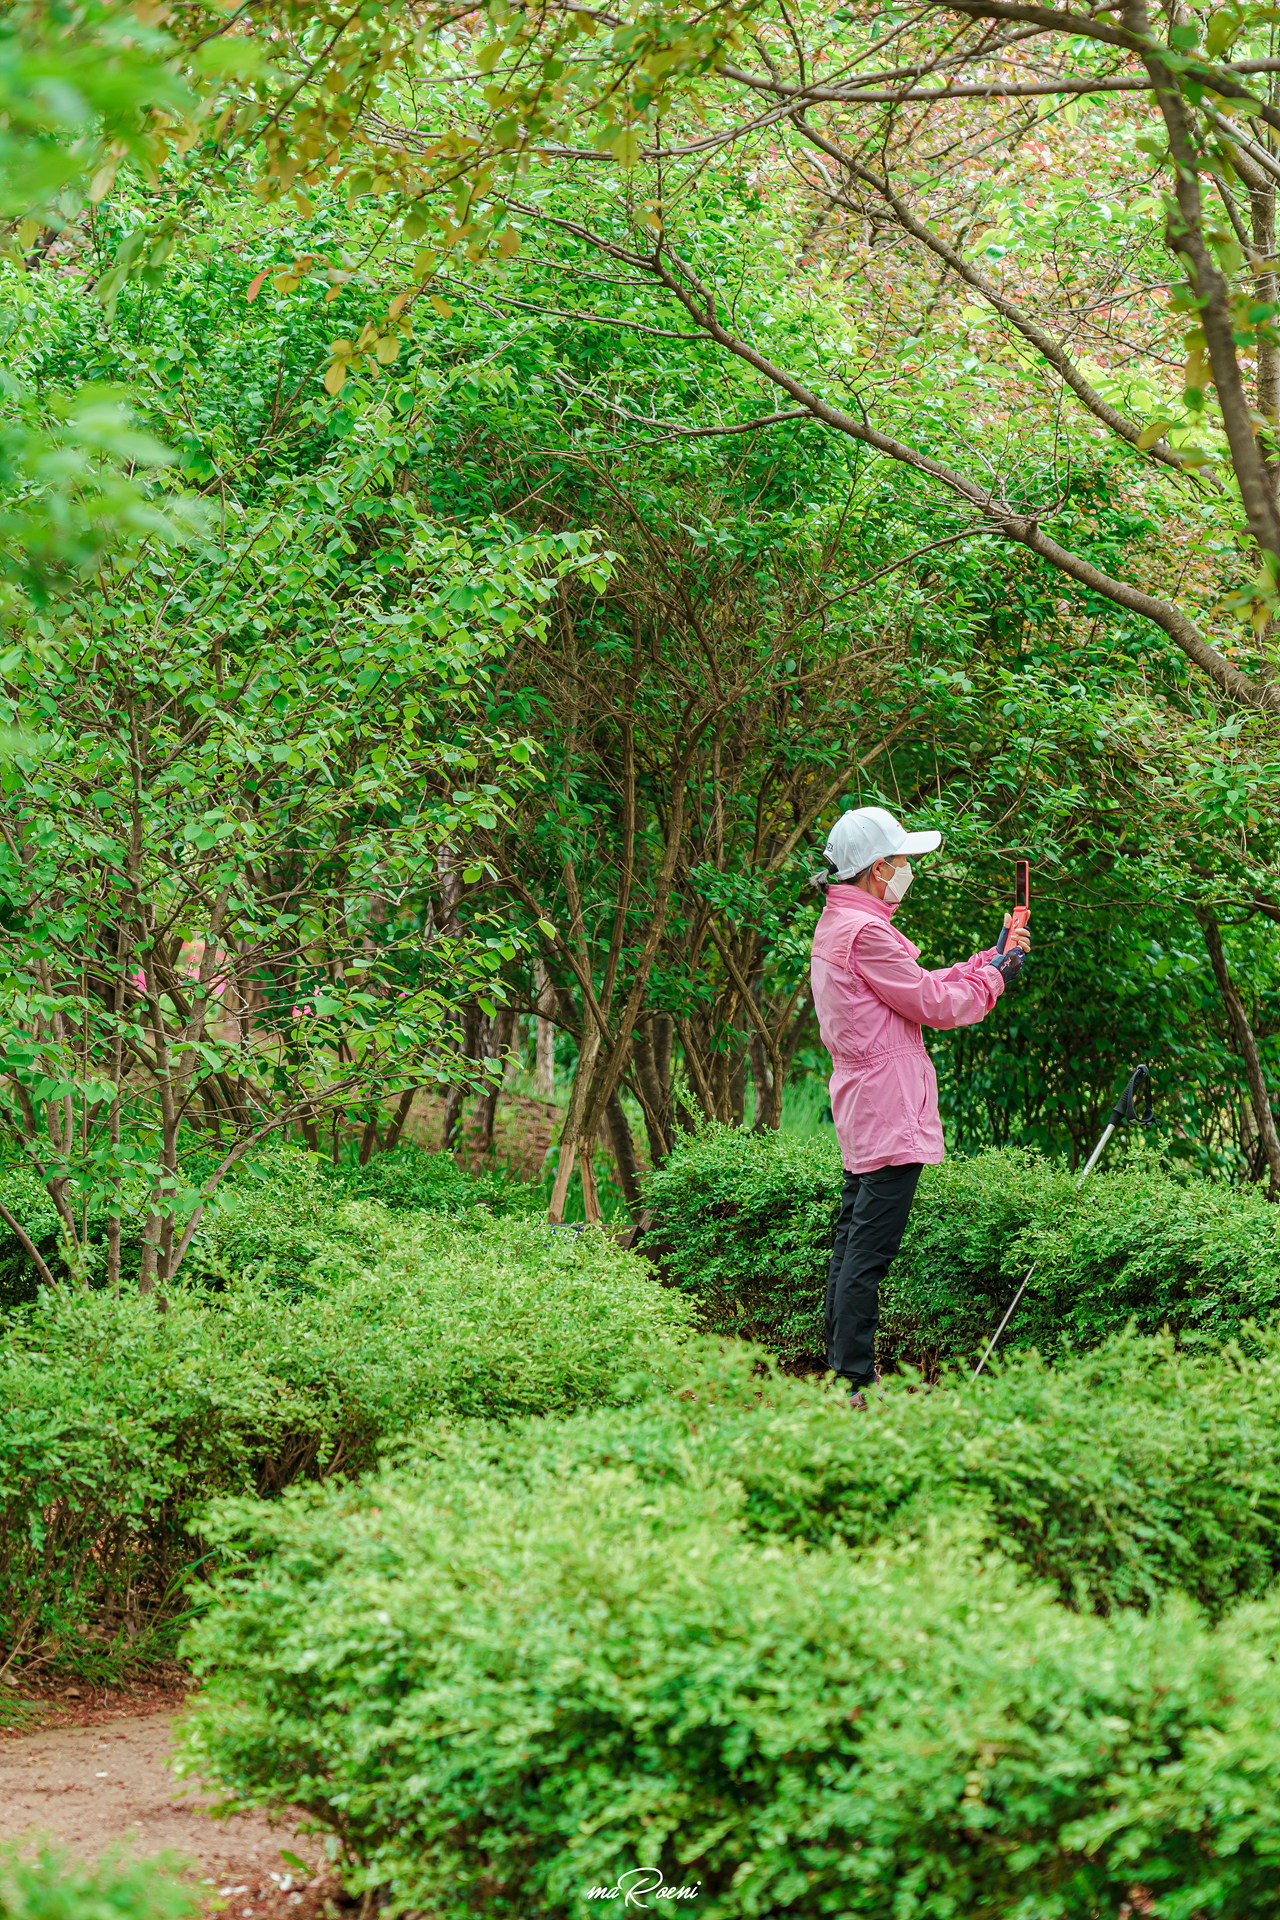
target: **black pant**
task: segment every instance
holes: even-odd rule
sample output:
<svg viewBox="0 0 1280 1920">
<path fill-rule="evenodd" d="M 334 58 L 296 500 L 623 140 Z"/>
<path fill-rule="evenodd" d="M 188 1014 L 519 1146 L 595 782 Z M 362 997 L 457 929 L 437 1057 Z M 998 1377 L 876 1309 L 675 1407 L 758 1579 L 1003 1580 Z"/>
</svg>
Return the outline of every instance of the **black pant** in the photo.
<svg viewBox="0 0 1280 1920">
<path fill-rule="evenodd" d="M 875 1379 L 875 1339 L 878 1317 L 878 1286 L 899 1249 L 922 1168 L 920 1163 L 884 1167 L 862 1175 L 846 1172 L 829 1273 L 826 1308 L 827 1357 L 829 1366 L 856 1388 L 866 1387 Z"/>
</svg>

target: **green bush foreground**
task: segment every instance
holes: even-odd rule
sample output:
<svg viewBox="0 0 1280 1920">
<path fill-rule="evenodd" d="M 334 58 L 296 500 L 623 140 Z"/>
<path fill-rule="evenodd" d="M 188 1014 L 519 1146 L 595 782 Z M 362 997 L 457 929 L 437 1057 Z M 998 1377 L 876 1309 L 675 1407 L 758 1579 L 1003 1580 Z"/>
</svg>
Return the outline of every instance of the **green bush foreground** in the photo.
<svg viewBox="0 0 1280 1920">
<path fill-rule="evenodd" d="M 508 1427 L 440 1424 L 399 1467 L 355 1488 L 299 1489 L 279 1503 L 222 1503 L 213 1532 L 243 1559 L 218 1577 L 190 1646 L 209 1698 L 187 1733 L 188 1762 L 244 1804 L 299 1804 L 347 1845 L 353 1885 L 388 1889 L 392 1913 L 510 1916 L 587 1913 L 583 1893 L 642 1863 L 660 1866 L 668 1886 L 700 1883 L 700 1915 L 1018 1916 L 1036 1920 L 1094 1920 L 1144 1887 L 1168 1920 L 1280 1915 L 1280 1698 L 1273 1659 L 1280 1601 L 1244 1600 L 1213 1625 L 1178 1586 L 1218 1607 L 1264 1588 L 1276 1569 L 1280 1362 L 1272 1345 L 1216 1363 L 1132 1336 L 1052 1373 L 1028 1359 L 974 1390 L 889 1388 L 864 1418 L 816 1386 L 761 1372 L 750 1356 L 709 1354 L 681 1388 L 618 1411 Z"/>
<path fill-rule="evenodd" d="M 854 1914 L 894 1920 L 1114 1920 L 1125 1904 L 1168 1920 L 1280 1920 L 1280 1697 L 1273 1654 L 1280 1615 L 1280 1333 L 1244 1323 L 1246 1304 L 1270 1301 L 1276 1213 L 1141 1164 L 1110 1173 L 1111 1203 L 1091 1214 L 1058 1171 L 1017 1155 L 955 1163 L 930 1177 L 890 1308 L 932 1368 L 958 1349 L 983 1276 L 992 1300 L 1038 1236 L 1077 1350 L 1055 1338 L 1053 1363 L 1024 1350 L 975 1385 L 890 1381 L 867 1417 L 739 1342 L 688 1338 L 695 1301 L 599 1234 L 553 1233 L 513 1202 L 502 1219 L 428 1155 L 378 1169 L 379 1195 L 286 1153 L 247 1173 L 167 1304 L 65 1290 L 9 1314 L 0 1366 L 0 1608 L 33 1663 L 98 1674 L 173 1645 L 197 1562 L 208 1576 L 186 1644 L 208 1696 L 187 1735 L 188 1762 L 235 1804 L 302 1807 L 341 1843 L 352 1889 L 381 1889 L 386 1914 L 553 1919 L 600 1910 L 583 1896 L 650 1862 L 709 1917 Z M 805 1325 L 833 1195 L 830 1169 L 810 1146 L 701 1135 L 654 1185 L 668 1260 L 704 1258 L 701 1311 Z M 1142 1288 L 1178 1308 L 1169 1334 L 1107 1333 Z M 169 1893 L 113 1884 L 104 1915 L 165 1920 Z M 76 1897 L 48 1880 L 48 1914 L 97 1912 Z M 1134 1235 L 1149 1215 L 1172 1249 L 1162 1278 L 1156 1237 Z"/>
<path fill-rule="evenodd" d="M 33 1862 L 10 1854 L 0 1855 L 0 1920 L 194 1920 L 204 1904 L 197 1890 L 174 1879 L 180 1863 L 165 1857 L 157 1861 L 105 1858 L 95 1868 L 46 1852 Z"/>
<path fill-rule="evenodd" d="M 1259 1191 L 1177 1176 L 1140 1142 L 1120 1140 L 1082 1189 L 1068 1170 L 1025 1149 L 993 1150 L 924 1170 L 900 1254 L 883 1284 L 877 1354 L 883 1369 L 909 1363 L 932 1376 L 947 1365 L 973 1365 L 1033 1260 L 1039 1264 L 1031 1287 L 1002 1338 L 1006 1349 L 1034 1348 L 1047 1355 L 1096 1344 L 1131 1323 L 1147 1334 L 1169 1327 L 1182 1345 L 1209 1352 L 1232 1340 L 1244 1324 L 1280 1309 L 1280 1214 Z M 697 1300 L 704 1327 L 757 1340 L 786 1360 L 821 1362 L 827 1271 L 843 1173 L 835 1140 L 711 1126 L 682 1141 L 648 1187 L 655 1224 L 647 1244 L 672 1279 Z"/>
<path fill-rule="evenodd" d="M 300 1478 L 323 1480 L 369 1468 L 388 1439 L 439 1413 L 505 1418 L 607 1403 L 670 1361 L 688 1303 L 655 1285 L 647 1264 L 595 1235 L 558 1234 L 530 1218 L 493 1219 L 488 1213 L 392 1212 L 380 1202 L 316 1193 L 305 1165 L 274 1185 L 259 1186 L 221 1221 L 189 1283 L 173 1289 L 163 1314 L 152 1300 L 62 1289 L 9 1314 L 0 1353 L 0 1645 L 19 1662 L 90 1674 L 111 1672 L 123 1660 L 169 1652 L 188 1574 L 207 1550 L 191 1533 L 212 1494 L 234 1490 L 269 1495 Z"/>
</svg>

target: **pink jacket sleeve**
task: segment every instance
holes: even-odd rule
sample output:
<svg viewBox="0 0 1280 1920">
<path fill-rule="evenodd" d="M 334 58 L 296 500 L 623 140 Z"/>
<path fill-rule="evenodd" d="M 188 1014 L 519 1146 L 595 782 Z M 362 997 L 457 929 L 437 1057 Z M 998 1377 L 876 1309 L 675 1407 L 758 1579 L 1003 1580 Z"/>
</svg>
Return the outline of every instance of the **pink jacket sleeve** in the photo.
<svg viewBox="0 0 1280 1920">
<path fill-rule="evenodd" d="M 933 1028 L 952 1028 L 981 1022 L 1003 992 L 1004 978 L 981 953 L 945 969 L 925 971 L 900 947 L 887 928 L 868 926 L 857 934 L 848 963 L 884 1003 L 901 1016 Z"/>
</svg>

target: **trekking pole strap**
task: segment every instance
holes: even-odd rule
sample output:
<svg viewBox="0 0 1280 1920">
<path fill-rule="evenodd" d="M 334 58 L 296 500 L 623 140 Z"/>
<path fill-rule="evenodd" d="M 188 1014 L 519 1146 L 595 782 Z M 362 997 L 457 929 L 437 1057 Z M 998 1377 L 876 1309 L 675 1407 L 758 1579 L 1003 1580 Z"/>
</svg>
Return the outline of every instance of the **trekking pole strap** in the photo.
<svg viewBox="0 0 1280 1920">
<path fill-rule="evenodd" d="M 1153 1123 L 1151 1076 L 1146 1064 L 1138 1064 L 1110 1114 L 1110 1127 L 1124 1123 L 1136 1124 L 1140 1119 L 1135 1107 L 1135 1095 L 1142 1083 L 1146 1083 L 1145 1110 L 1141 1117 L 1141 1124 L 1148 1125 Z"/>
</svg>

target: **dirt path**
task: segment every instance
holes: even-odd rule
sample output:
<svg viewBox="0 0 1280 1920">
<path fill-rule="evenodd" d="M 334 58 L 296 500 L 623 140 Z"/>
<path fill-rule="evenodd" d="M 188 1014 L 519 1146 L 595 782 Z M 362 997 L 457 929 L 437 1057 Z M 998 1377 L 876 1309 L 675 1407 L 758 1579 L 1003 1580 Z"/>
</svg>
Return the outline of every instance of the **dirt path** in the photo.
<svg viewBox="0 0 1280 1920">
<path fill-rule="evenodd" d="M 538 1180 L 543 1172 L 547 1151 L 563 1116 L 558 1105 L 503 1091 L 496 1110 L 493 1158 L 496 1164 L 527 1180 Z M 407 1137 L 430 1150 L 440 1150 L 444 1110 L 444 1099 L 421 1091 L 415 1098 L 404 1130 Z M 480 1148 L 480 1103 L 475 1097 L 465 1104 L 463 1128 L 463 1154 L 480 1165 L 484 1163 Z"/>
<path fill-rule="evenodd" d="M 110 1848 L 123 1845 L 140 1857 L 171 1851 L 184 1856 L 230 1920 L 310 1920 L 323 1913 L 333 1890 L 317 1843 L 258 1816 L 213 1820 L 206 1810 L 212 1798 L 193 1781 L 179 1781 L 170 1770 L 173 1715 L 160 1711 L 149 1715 L 105 1719 L 95 1725 L 51 1728 L 0 1743 L 0 1842 L 51 1840 L 54 1845 L 92 1863 Z M 309 1863 L 305 1873 L 281 1860 L 282 1847 Z"/>
</svg>

